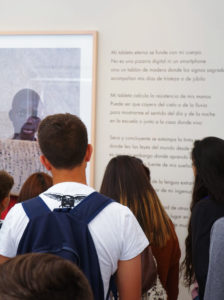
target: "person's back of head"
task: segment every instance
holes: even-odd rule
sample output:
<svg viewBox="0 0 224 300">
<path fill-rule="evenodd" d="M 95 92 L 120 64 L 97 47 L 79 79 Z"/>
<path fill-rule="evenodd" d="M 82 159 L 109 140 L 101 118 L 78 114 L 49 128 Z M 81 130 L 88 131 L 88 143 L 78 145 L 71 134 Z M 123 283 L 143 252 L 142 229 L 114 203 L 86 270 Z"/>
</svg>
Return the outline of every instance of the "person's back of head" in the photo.
<svg viewBox="0 0 224 300">
<path fill-rule="evenodd" d="M 215 202 L 224 204 L 224 184 L 223 186 L 224 178 L 224 140 L 216 137 L 207 137 L 200 140 L 193 141 L 194 143 L 191 154 L 193 171 L 195 176 L 194 181 L 192 197 L 190 208 L 191 213 L 197 203 L 205 198 L 205 197 L 210 196 L 210 199 Z M 182 261 L 181 269 L 184 276 L 184 281 L 185 285 L 189 287 L 194 282 L 195 278 L 192 254 L 193 253 L 192 242 L 192 226 L 191 222 L 192 214 L 191 214 L 189 219 L 188 228 L 188 234 L 185 241 L 185 257 L 183 263 Z"/>
<path fill-rule="evenodd" d="M 120 155 L 111 159 L 106 168 L 100 190 L 101 193 L 112 198 L 131 209 L 151 243 L 156 246 L 163 247 L 169 239 L 172 232 L 170 220 L 165 211 L 155 191 L 150 182 L 150 171 L 138 158 L 126 155 Z"/>
<path fill-rule="evenodd" d="M 212 200 L 220 203 L 224 203 L 224 184 L 223 186 L 224 178 L 224 140 L 216 137 L 207 137 L 201 140 L 197 140 L 194 142 L 194 146 L 192 150 L 192 163 L 195 170 L 195 179 L 193 195 L 193 200 L 191 206 L 192 209 L 196 203 L 205 196 L 210 195 Z"/>
<path fill-rule="evenodd" d="M 51 254 L 37 253 L 32 253 L 28 254 L 20 255 L 10 259 L 0 266 L 0 300 L 11 300 L 64 300 L 93 300 L 92 292 L 87 279 L 77 266 L 69 261 Z"/>
<path fill-rule="evenodd" d="M 42 120 L 39 126 L 38 131 L 38 140 L 41 150 L 43 154 L 53 166 L 57 169 L 72 169 L 80 165 L 83 161 L 87 150 L 88 142 L 87 130 L 84 124 L 77 116 L 67 113 L 65 114 L 59 114 L 51 115 Z"/>
<path fill-rule="evenodd" d="M 9 195 L 14 183 L 14 180 L 12 176 L 5 171 L 4 170 L 0 170 L 0 212 L 2 212 L 8 205 L 10 199 L 10 195 Z"/>
<path fill-rule="evenodd" d="M 21 202 L 35 197 L 47 190 L 47 189 L 53 185 L 53 181 L 51 176 L 43 172 L 36 172 L 29 176 L 25 182 L 24 183 L 20 191 L 18 198 L 18 202 Z"/>
</svg>

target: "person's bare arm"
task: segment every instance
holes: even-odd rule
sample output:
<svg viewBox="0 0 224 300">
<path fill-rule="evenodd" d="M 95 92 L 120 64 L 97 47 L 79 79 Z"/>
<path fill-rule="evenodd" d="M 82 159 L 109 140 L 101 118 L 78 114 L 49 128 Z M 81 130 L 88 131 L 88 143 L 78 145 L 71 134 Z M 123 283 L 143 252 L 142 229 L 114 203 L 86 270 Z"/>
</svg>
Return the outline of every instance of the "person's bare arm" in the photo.
<svg viewBox="0 0 224 300">
<path fill-rule="evenodd" d="M 9 260 L 9 257 L 4 256 L 0 255 L 0 264 L 4 263 L 5 261 Z"/>
<path fill-rule="evenodd" d="M 116 277 L 117 286 L 119 294 L 119 299 L 122 300 L 139 300 L 141 297 L 141 255 L 138 255 L 138 256 L 132 259 L 124 261 L 119 261 L 118 264 L 117 276 Z"/>
</svg>

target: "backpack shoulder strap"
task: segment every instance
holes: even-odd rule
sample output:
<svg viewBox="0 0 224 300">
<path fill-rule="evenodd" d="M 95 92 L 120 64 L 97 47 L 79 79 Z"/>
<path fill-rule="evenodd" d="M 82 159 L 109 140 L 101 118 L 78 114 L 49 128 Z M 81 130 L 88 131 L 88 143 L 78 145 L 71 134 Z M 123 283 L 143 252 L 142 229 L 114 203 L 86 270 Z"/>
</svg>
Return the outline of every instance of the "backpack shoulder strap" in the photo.
<svg viewBox="0 0 224 300">
<path fill-rule="evenodd" d="M 94 192 L 89 195 L 79 204 L 74 208 L 71 212 L 78 215 L 80 219 L 81 219 L 88 224 L 89 223 L 94 219 L 96 215 L 102 211 L 106 206 L 115 201 L 97 192 Z"/>
<path fill-rule="evenodd" d="M 42 199 L 42 198 L 38 196 L 36 197 L 21 203 L 25 212 L 29 219 L 31 219 L 47 213 L 51 211 Z"/>
</svg>

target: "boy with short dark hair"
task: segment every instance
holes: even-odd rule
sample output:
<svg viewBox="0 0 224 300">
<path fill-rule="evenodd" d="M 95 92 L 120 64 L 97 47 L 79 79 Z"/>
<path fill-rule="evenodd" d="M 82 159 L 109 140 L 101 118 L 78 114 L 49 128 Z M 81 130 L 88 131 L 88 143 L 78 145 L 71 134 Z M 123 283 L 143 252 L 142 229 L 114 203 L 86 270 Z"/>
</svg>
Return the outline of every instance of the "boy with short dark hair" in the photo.
<svg viewBox="0 0 224 300">
<path fill-rule="evenodd" d="M 56 115 L 48 116 L 40 123 L 38 131 L 38 140 L 41 150 L 44 155 L 54 167 L 56 169 L 68 169 L 70 170 L 77 166 L 81 165 L 85 156 L 88 147 L 92 152 L 92 148 L 88 143 L 87 131 L 85 126 L 81 120 L 77 117 L 69 114 L 58 114 Z"/>
<path fill-rule="evenodd" d="M 78 267 L 69 261 L 61 258 L 61 257 L 50 254 L 38 253 L 30 253 L 15 257 L 0 265 L 0 299 L 11 300 L 64 300 L 62 299 L 70 300 L 93 300 L 93 296 L 88 281 Z"/>
<path fill-rule="evenodd" d="M 56 114 L 45 118 L 39 125 L 38 134 L 38 139 L 41 151 L 42 151 L 41 160 L 46 169 L 52 173 L 54 185 L 45 192 L 39 195 L 46 205 L 52 211 L 61 207 L 60 199 L 74 199 L 77 206 L 85 199 L 96 191 L 92 188 L 86 185 L 86 176 L 85 171 L 87 163 L 90 160 L 92 152 L 92 146 L 88 144 L 87 131 L 85 126 L 79 118 L 70 114 Z M 89 230 L 94 243 L 99 263 L 100 271 L 103 283 L 104 299 L 106 299 L 111 276 L 116 273 L 117 284 L 119 295 L 121 300 L 136 300 L 141 298 L 141 253 L 148 245 L 148 241 L 136 219 L 128 208 L 116 202 L 112 202 L 103 209 L 88 225 Z M 29 222 L 29 220 L 21 204 L 17 204 L 9 213 L 2 228 L 3 232 L 0 236 L 0 262 L 4 262 L 8 257 L 12 257 L 16 255 L 20 241 Z M 10 230 L 15 227 L 17 230 Z"/>
<path fill-rule="evenodd" d="M 13 186 L 14 182 L 14 180 L 12 176 L 5 171 L 4 170 L 0 170 L 0 215 L 8 206 L 10 199 L 10 192 Z M 2 225 L 2 220 L 0 220 L 0 229 Z"/>
</svg>

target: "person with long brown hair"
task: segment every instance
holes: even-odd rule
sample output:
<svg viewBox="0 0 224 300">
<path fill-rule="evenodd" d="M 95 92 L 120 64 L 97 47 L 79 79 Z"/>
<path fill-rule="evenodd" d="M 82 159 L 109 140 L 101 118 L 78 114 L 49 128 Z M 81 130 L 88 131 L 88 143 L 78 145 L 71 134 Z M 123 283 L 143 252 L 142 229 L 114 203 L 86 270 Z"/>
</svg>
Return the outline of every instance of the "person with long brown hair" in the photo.
<svg viewBox="0 0 224 300">
<path fill-rule="evenodd" d="M 130 208 L 137 219 L 150 242 L 153 254 L 156 258 L 159 277 L 165 289 L 170 300 L 176 300 L 178 295 L 179 267 L 180 252 L 179 243 L 172 223 L 161 203 L 156 192 L 153 187 L 150 180 L 150 170 L 144 165 L 140 159 L 126 155 L 120 155 L 111 159 L 106 168 L 100 190 L 101 193 L 113 199 Z"/>
<path fill-rule="evenodd" d="M 20 191 L 18 198 L 18 202 L 22 202 L 29 199 L 33 198 L 37 196 L 48 189 L 50 187 L 53 185 L 53 181 L 51 176 L 46 173 L 42 172 L 37 172 L 32 174 L 26 179 Z"/>
<path fill-rule="evenodd" d="M 184 272 L 185 285 L 189 287 L 195 280 L 198 282 L 199 290 L 199 299 L 203 300 L 209 261 L 209 249 L 211 228 L 216 220 L 224 216 L 224 144 L 224 140 L 216 137 L 207 137 L 203 139 L 195 141 L 192 151 L 192 162 L 194 174 L 195 175 L 191 205 L 190 206 L 191 214 L 188 227 L 188 235 L 185 242 L 186 251 L 185 258 L 182 264 L 182 269 Z"/>
</svg>

